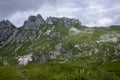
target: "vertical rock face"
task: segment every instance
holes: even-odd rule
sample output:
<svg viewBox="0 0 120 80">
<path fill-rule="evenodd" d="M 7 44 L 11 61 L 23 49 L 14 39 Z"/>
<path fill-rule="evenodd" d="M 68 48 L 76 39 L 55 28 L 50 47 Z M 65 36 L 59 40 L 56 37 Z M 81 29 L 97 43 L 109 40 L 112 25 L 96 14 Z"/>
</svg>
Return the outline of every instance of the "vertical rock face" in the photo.
<svg viewBox="0 0 120 80">
<path fill-rule="evenodd" d="M 56 21 L 58 21 L 58 18 L 54 17 L 47 17 L 46 22 L 48 24 L 52 24 Z"/>
<path fill-rule="evenodd" d="M 0 47 L 4 46 L 6 44 L 12 40 L 12 39 L 15 35 L 17 31 L 17 29 L 11 22 L 7 20 L 4 20 L 0 22 Z"/>
<path fill-rule="evenodd" d="M 30 16 L 27 21 L 24 22 L 23 29 L 27 30 L 32 29 L 39 29 L 43 24 L 44 26 L 45 22 L 41 15 L 39 14 L 36 16 Z"/>
</svg>

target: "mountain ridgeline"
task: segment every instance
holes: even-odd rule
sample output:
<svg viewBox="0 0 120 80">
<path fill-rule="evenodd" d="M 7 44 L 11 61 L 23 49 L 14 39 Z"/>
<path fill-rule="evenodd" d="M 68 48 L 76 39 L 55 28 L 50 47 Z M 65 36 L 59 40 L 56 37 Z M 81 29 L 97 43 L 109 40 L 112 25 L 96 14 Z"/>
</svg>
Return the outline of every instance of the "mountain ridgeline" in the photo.
<svg viewBox="0 0 120 80">
<path fill-rule="evenodd" d="M 0 80 L 7 80 L 9 77 L 9 80 L 120 80 L 120 67 L 119 69 L 120 63 L 120 26 L 100 27 L 89 27 L 83 26 L 79 20 L 78 19 L 63 17 L 59 18 L 55 17 L 48 17 L 45 21 L 39 13 L 37 16 L 30 16 L 27 21 L 24 22 L 23 26 L 22 26 L 18 28 L 8 20 L 4 20 L 0 22 Z M 6 77 L 5 77 L 7 73 L 12 73 Z"/>
<path fill-rule="evenodd" d="M 1 47 L 8 43 L 9 42 L 17 42 L 25 40 L 23 41 L 25 41 L 29 39 L 30 37 L 31 36 L 31 37 L 38 36 L 36 37 L 40 36 L 40 34 L 39 36 L 40 32 L 45 33 L 46 31 L 46 30 L 50 29 L 54 26 L 55 27 L 59 27 L 61 26 L 67 29 L 72 28 L 70 27 L 75 27 L 79 28 L 81 26 L 81 22 L 79 20 L 72 18 L 71 18 L 61 17 L 63 18 L 49 17 L 45 20 L 47 21 L 44 20 L 40 14 L 36 15 L 38 16 L 30 16 L 27 21 L 24 22 L 23 26 L 19 28 L 15 27 L 16 26 L 9 21 L 8 20 L 4 20 L 0 22 L 0 47 Z M 30 35 L 29 34 L 31 32 L 32 35 L 33 33 L 33 36 Z M 35 40 L 36 40 L 36 38 L 32 38 Z M 26 36 L 28 33 L 29 36 Z M 11 40 L 11 36 L 13 36 L 12 38 Z M 26 35 L 22 35 L 25 34 L 26 34 Z M 34 34 L 35 33 L 37 34 Z M 26 38 L 28 39 L 25 39 Z"/>
</svg>

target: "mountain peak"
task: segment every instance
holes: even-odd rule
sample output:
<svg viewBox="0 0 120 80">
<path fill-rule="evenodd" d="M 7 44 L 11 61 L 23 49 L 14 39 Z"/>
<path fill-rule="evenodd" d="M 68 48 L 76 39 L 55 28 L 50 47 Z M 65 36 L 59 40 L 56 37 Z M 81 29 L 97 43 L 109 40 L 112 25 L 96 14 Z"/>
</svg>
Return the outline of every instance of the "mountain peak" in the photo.
<svg viewBox="0 0 120 80">
<path fill-rule="evenodd" d="M 40 26 L 45 24 L 45 22 L 41 15 L 39 14 L 36 16 L 30 16 L 27 21 L 24 22 L 23 28 L 27 30 L 30 29 L 36 29 L 40 27 Z"/>
<path fill-rule="evenodd" d="M 0 23 L 0 28 L 12 27 L 15 28 L 15 25 L 8 20 L 2 20 Z"/>
<path fill-rule="evenodd" d="M 8 20 L 4 20 L 0 22 L 0 47 L 4 46 L 6 44 L 11 41 L 15 34 L 16 34 L 17 30 L 17 28 Z"/>
</svg>

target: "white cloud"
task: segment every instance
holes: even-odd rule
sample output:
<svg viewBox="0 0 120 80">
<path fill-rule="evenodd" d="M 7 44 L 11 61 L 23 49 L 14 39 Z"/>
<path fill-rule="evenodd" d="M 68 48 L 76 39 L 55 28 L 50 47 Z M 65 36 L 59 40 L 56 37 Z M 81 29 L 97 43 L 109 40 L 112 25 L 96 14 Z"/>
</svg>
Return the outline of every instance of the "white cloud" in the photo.
<svg viewBox="0 0 120 80">
<path fill-rule="evenodd" d="M 97 24 L 101 26 L 105 26 L 112 23 L 114 21 L 110 18 L 101 18 L 103 19 L 99 19 L 97 22 Z"/>
<path fill-rule="evenodd" d="M 91 11 L 93 11 L 93 13 L 98 14 L 96 13 L 101 13 L 105 11 L 105 8 L 101 5 L 90 5 L 88 6 Z"/>
<path fill-rule="evenodd" d="M 114 19 L 108 18 L 102 18 L 98 19 L 96 21 L 90 22 L 88 22 L 90 23 L 86 25 L 90 27 L 94 26 L 98 26 L 98 27 L 102 26 L 106 26 L 111 25 L 114 21 Z"/>
<path fill-rule="evenodd" d="M 108 6 L 108 3 L 107 3 L 106 4 L 104 0 L 100 1 L 96 0 L 91 1 L 89 0 L 82 1 L 78 0 L 65 0 L 59 1 L 61 0 L 56 0 L 56 2 L 51 4 L 48 0 L 45 0 L 43 4 L 36 9 L 37 8 L 33 9 L 24 11 L 19 11 L 18 9 L 15 13 L 11 13 L 13 14 L 6 19 L 8 19 L 12 22 L 19 27 L 19 26 L 23 25 L 25 19 L 26 20 L 30 15 L 34 15 L 41 14 L 45 20 L 47 16 L 48 17 L 50 16 L 59 17 L 64 17 L 62 16 L 69 17 L 73 17 L 79 19 L 80 19 L 80 20 L 84 25 L 93 26 L 108 26 L 114 24 L 120 24 L 120 19 L 119 21 L 120 15 L 119 16 L 120 12 L 120 6 L 116 3 L 115 2 L 112 6 L 112 2 L 110 6 Z M 107 2 L 109 1 L 106 1 L 106 3 Z M 110 2 L 109 3 L 110 5 Z"/>
<path fill-rule="evenodd" d="M 34 15 L 41 14 L 43 17 L 45 19 L 50 16 L 61 17 L 65 16 L 66 17 L 74 17 L 74 15 L 73 14 L 77 12 L 77 11 L 81 9 L 77 8 L 70 8 L 69 6 L 67 7 L 56 7 L 56 9 L 53 5 L 52 7 L 49 3 L 45 3 L 47 4 L 41 7 L 36 10 L 35 10 L 21 11 L 23 12 L 18 11 L 15 13 L 14 13 L 9 17 L 8 18 L 9 20 L 19 27 L 23 25 L 25 19 L 26 20 L 30 15 Z M 47 5 L 49 6 L 46 6 Z"/>
</svg>

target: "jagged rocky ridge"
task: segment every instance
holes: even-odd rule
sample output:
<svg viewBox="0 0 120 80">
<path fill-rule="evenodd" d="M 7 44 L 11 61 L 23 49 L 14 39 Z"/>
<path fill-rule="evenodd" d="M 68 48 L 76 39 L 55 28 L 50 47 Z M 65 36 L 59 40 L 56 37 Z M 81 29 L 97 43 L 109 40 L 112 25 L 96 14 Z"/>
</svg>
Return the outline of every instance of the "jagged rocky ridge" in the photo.
<svg viewBox="0 0 120 80">
<path fill-rule="evenodd" d="M 29 42 L 31 45 L 30 44 L 29 48 L 34 46 L 35 46 L 34 42 L 39 41 L 37 40 L 41 40 L 41 38 L 43 38 L 47 36 L 50 36 L 46 39 L 51 39 L 57 37 L 62 39 L 62 36 L 60 35 L 64 35 L 59 32 L 55 31 L 56 32 L 52 32 L 53 29 L 58 27 L 58 28 L 62 26 L 62 27 L 66 29 L 70 29 L 71 27 L 75 27 L 79 28 L 80 25 L 81 27 L 81 22 L 79 20 L 72 18 L 68 18 L 64 17 L 60 18 L 52 17 L 48 17 L 45 21 L 39 13 L 37 16 L 30 16 L 27 21 L 25 21 L 22 27 L 18 28 L 13 24 L 10 21 L 6 20 L 6 21 L 4 20 L 0 22 L 0 46 L 1 48 L 8 44 L 14 44 L 16 45 L 14 51 L 13 53 L 12 51 L 12 55 L 17 55 L 17 50 L 18 52 L 20 48 L 22 48 L 23 43 L 25 43 Z M 55 47 L 56 50 L 49 51 L 48 53 L 51 53 L 49 57 L 49 55 L 43 55 L 41 58 L 41 62 L 43 62 L 47 60 L 48 59 L 52 59 L 56 57 L 56 55 L 59 55 L 60 53 L 60 48 Z M 60 43 L 54 42 L 56 43 L 51 43 L 55 45 L 53 46 L 57 46 L 62 47 L 58 44 L 62 44 Z M 26 54 L 31 53 L 32 50 L 29 49 Z M 24 55 L 22 54 L 18 53 L 20 54 L 18 55 Z M 38 59 L 36 58 L 39 56 L 35 57 L 35 59 Z M 44 47 L 41 49 L 44 50 Z M 28 48 L 29 47 L 26 47 L 24 48 Z M 4 55 L 3 53 L 2 57 Z M 48 46 L 50 45 L 49 43 Z M 21 52 L 23 53 L 22 50 Z M 34 51 L 33 52 L 34 54 Z"/>
<path fill-rule="evenodd" d="M 39 29 L 40 27 L 45 25 L 45 21 L 39 13 L 37 16 L 30 16 L 27 21 L 25 21 L 23 26 L 21 27 L 26 30 L 35 29 Z"/>
<path fill-rule="evenodd" d="M 10 21 L 6 20 L 4 20 L 0 22 L 0 47 L 4 46 L 5 45 L 11 41 L 13 39 L 17 32 L 17 27 L 16 29 L 15 25 L 13 25 Z"/>
<path fill-rule="evenodd" d="M 45 20 L 47 21 L 44 20 L 40 14 L 36 15 L 38 16 L 30 16 L 27 21 L 25 21 L 22 27 L 18 28 L 13 24 L 9 21 L 8 20 L 4 20 L 0 22 L 0 42 L 1 48 L 3 44 L 3 47 L 5 43 L 6 44 L 10 41 L 13 39 L 9 39 L 11 40 L 8 39 L 11 38 L 15 39 L 12 37 L 9 36 L 12 36 L 14 33 L 14 37 L 16 34 L 16 37 L 15 38 L 21 38 L 21 39 L 17 39 L 16 41 L 17 41 L 21 40 L 22 41 L 22 37 L 25 35 L 27 37 L 26 34 L 27 36 L 27 30 L 29 33 L 31 29 L 33 33 L 31 34 L 36 35 L 34 34 L 36 30 L 39 31 L 39 35 L 40 33 L 41 32 L 43 28 L 47 28 L 45 29 L 49 28 L 49 26 L 53 24 L 54 25 L 55 25 L 57 21 L 58 25 L 63 25 L 68 28 L 73 27 L 78 25 L 82 25 L 81 24 L 79 21 L 79 20 L 73 18 L 69 18 L 61 17 L 63 18 L 49 17 Z M 2 42 L 2 41 L 6 41 L 7 43 Z M 21 34 L 19 33 L 20 31 L 21 33 Z M 24 33 L 25 31 L 25 34 Z"/>
</svg>

